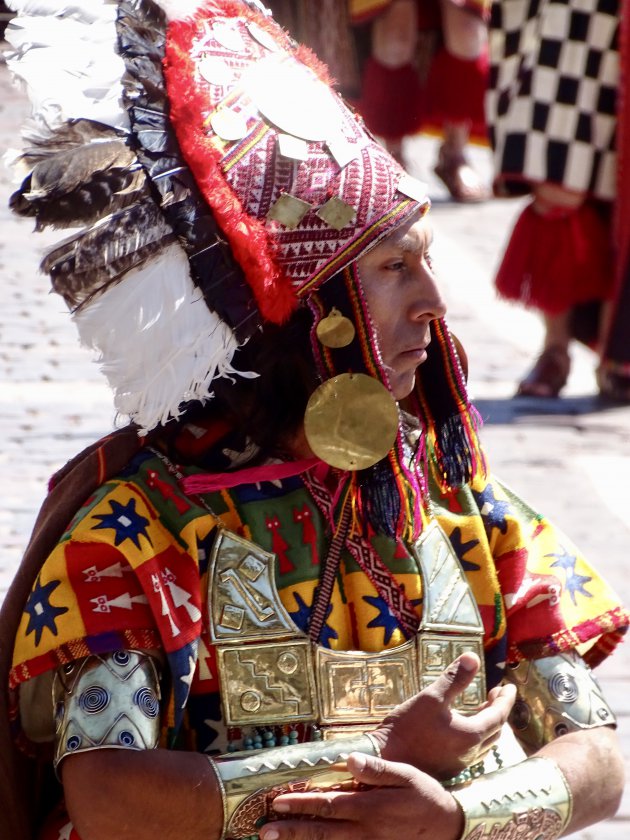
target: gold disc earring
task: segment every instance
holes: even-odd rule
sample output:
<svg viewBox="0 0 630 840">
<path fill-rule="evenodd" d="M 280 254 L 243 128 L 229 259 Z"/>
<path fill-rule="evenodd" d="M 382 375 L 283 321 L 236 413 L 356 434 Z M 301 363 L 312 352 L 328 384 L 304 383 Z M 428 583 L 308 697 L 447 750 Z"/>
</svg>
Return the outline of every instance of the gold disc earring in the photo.
<svg viewBox="0 0 630 840">
<path fill-rule="evenodd" d="M 322 383 L 312 394 L 306 408 L 304 422 L 304 431 L 310 447 L 316 456 L 333 467 L 352 471 L 366 469 L 384 458 L 392 447 L 396 438 L 399 417 L 397 404 L 392 395 L 380 381 L 365 374 L 344 373 Z"/>
<path fill-rule="evenodd" d="M 330 313 L 317 324 L 316 333 L 318 339 L 323 346 L 333 349 L 336 349 L 348 346 L 354 339 L 356 331 L 354 325 L 351 320 L 346 317 L 337 309 L 333 307 Z"/>
</svg>

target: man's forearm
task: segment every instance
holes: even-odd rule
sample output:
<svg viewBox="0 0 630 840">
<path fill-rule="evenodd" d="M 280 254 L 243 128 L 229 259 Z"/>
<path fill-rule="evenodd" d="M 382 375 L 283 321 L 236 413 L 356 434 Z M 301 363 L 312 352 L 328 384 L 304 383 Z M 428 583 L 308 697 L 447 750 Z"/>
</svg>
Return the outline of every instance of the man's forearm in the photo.
<svg viewBox="0 0 630 840">
<path fill-rule="evenodd" d="M 543 747 L 535 754 L 553 759 L 560 768 L 570 787 L 573 800 L 572 818 L 564 832 L 568 834 L 613 816 L 619 807 L 624 785 L 624 766 L 616 732 L 607 726 L 568 733 Z"/>
<path fill-rule="evenodd" d="M 217 840 L 221 835 L 223 819 L 223 803 L 216 775 L 206 757 L 192 752 L 169 751 L 160 749 L 143 751 L 104 749 L 70 756 L 63 761 L 61 769 L 68 812 L 81 840 L 175 840 Z"/>
<path fill-rule="evenodd" d="M 485 840 L 512 837 L 515 832 L 526 840 L 554 840 L 613 815 L 617 809 L 623 786 L 623 768 L 614 730 L 600 727 L 568 734 L 547 745 L 523 762 L 486 775 L 469 785 L 453 789 L 453 794 L 463 810 L 465 821 L 464 832 L 458 840 Z"/>
</svg>

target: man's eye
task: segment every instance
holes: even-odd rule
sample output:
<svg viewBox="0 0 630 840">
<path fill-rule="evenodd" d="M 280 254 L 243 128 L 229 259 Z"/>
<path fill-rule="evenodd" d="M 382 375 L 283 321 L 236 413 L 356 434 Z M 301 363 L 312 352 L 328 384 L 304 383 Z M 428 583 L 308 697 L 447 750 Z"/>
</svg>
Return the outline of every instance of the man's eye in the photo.
<svg viewBox="0 0 630 840">
<path fill-rule="evenodd" d="M 404 260 L 397 260 L 392 262 L 387 266 L 388 270 L 396 272 L 404 270 L 405 266 Z"/>
</svg>

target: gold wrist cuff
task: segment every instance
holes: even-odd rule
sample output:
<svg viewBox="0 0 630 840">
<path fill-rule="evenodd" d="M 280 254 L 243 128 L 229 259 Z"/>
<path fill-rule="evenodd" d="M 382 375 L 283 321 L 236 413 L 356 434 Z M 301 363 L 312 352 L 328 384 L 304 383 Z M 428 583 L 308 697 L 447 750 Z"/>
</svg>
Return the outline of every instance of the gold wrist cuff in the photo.
<svg viewBox="0 0 630 840">
<path fill-rule="evenodd" d="M 560 836 L 570 820 L 572 809 L 572 796 L 564 776 L 554 761 L 546 758 L 532 758 L 514 766 L 491 773 L 468 786 L 452 793 L 464 812 L 465 826 L 461 840 L 507 840 L 518 836 L 519 840 L 554 840 Z"/>
<path fill-rule="evenodd" d="M 224 818 L 222 838 L 243 838 L 258 834 L 259 829 L 269 816 L 271 803 L 281 793 L 349 789 L 356 784 L 346 765 L 347 758 L 351 752 L 360 752 L 375 756 L 381 755 L 377 743 L 369 734 L 353 738 L 342 738 L 319 742 L 310 742 L 283 747 L 227 754 L 210 761 L 218 777 L 223 799 Z"/>
</svg>

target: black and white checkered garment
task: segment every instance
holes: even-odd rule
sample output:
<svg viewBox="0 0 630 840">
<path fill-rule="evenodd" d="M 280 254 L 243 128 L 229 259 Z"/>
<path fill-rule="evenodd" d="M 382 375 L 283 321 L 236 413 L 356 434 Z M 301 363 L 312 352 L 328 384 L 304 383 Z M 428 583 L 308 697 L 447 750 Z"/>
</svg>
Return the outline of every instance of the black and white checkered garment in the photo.
<svg viewBox="0 0 630 840">
<path fill-rule="evenodd" d="M 616 92 L 619 76 L 618 29 L 619 0 L 500 0 L 493 3 L 490 28 L 491 81 L 487 101 L 487 111 L 498 179 L 510 189 L 510 183 L 551 181 L 572 190 L 585 191 L 598 198 L 610 200 L 615 196 L 615 123 Z"/>
</svg>

